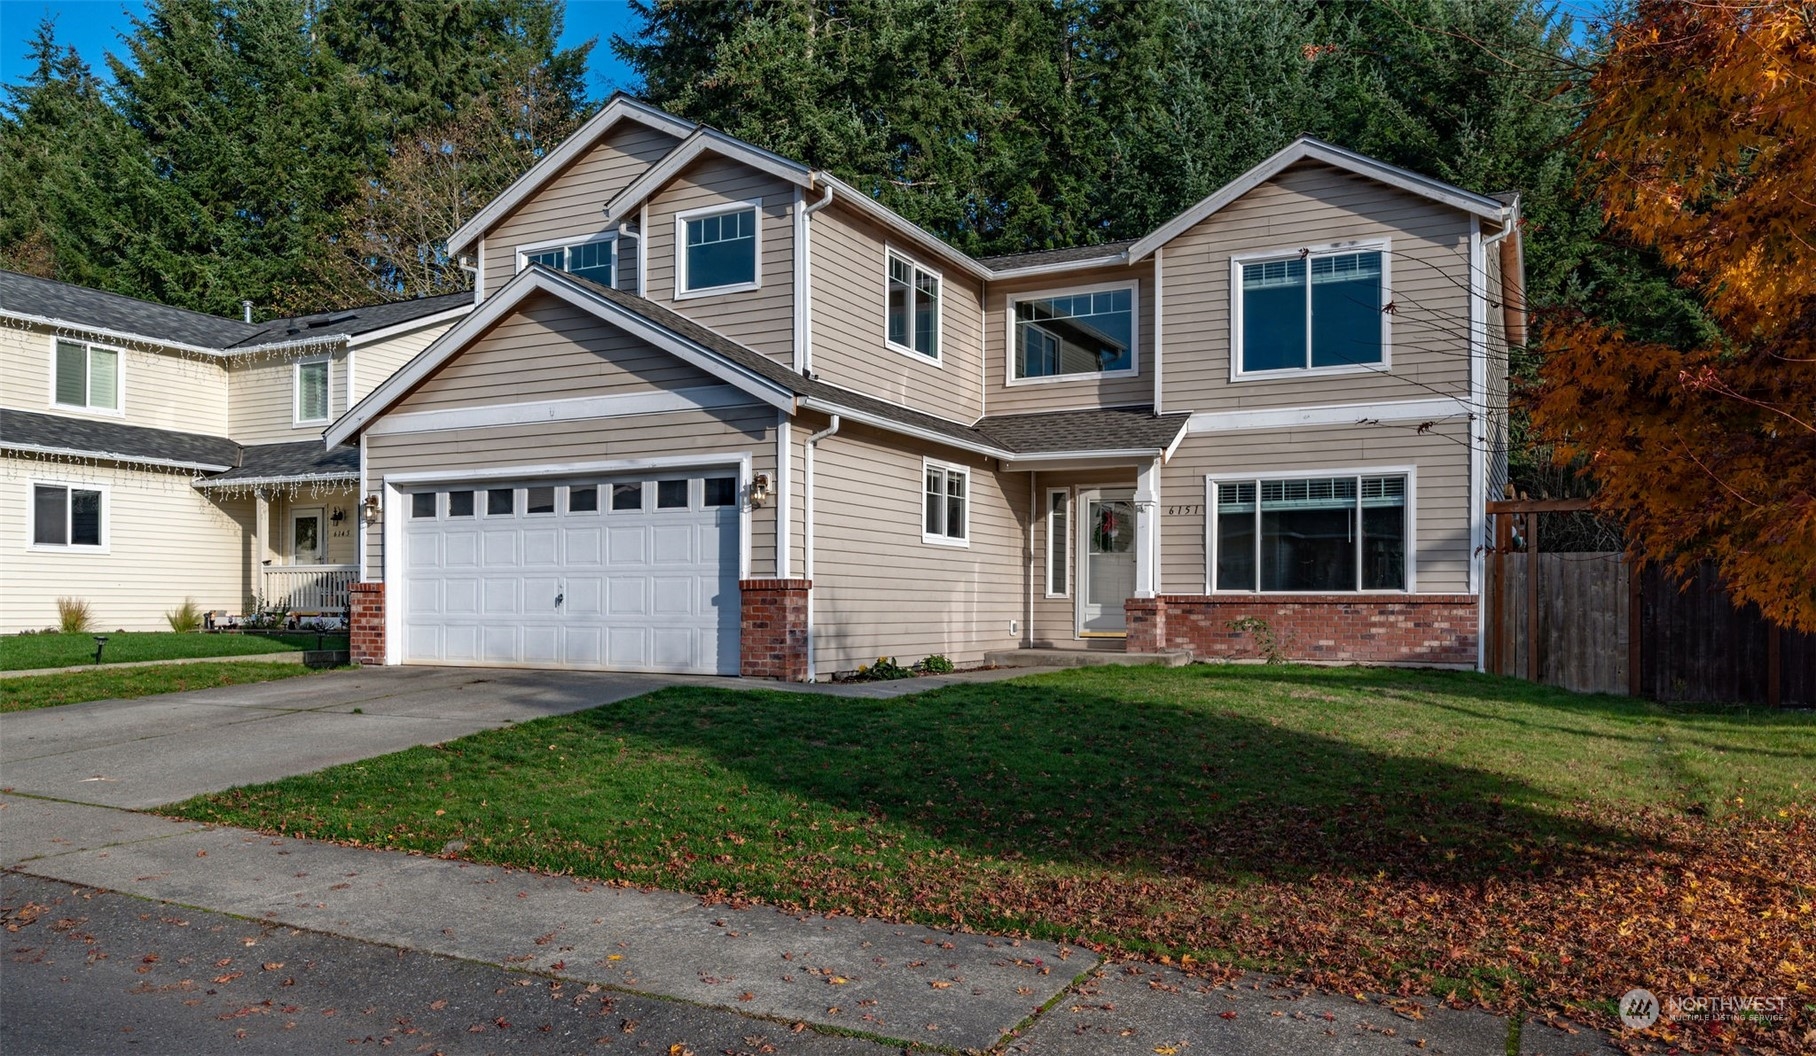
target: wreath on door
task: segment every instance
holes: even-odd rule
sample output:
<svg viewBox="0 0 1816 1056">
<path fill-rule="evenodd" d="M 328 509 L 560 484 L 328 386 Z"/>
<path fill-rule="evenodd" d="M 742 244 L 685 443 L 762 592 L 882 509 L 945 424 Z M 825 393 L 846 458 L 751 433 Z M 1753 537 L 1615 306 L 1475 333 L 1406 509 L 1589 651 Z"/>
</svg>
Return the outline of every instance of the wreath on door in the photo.
<svg viewBox="0 0 1816 1056">
<path fill-rule="evenodd" d="M 1100 553 L 1122 552 L 1128 548 L 1128 542 L 1123 533 L 1123 525 L 1115 507 L 1107 503 L 1099 507 L 1097 519 L 1092 528 L 1092 536 L 1093 548 Z"/>
</svg>

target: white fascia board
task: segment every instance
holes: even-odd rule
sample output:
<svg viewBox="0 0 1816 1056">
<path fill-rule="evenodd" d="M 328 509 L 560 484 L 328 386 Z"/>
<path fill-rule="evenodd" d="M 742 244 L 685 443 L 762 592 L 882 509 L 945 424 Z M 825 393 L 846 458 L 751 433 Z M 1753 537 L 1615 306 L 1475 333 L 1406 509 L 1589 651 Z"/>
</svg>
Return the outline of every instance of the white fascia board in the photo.
<svg viewBox="0 0 1816 1056">
<path fill-rule="evenodd" d="M 492 404 L 480 406 L 397 413 L 384 416 L 367 427 L 367 435 L 378 436 L 557 422 L 569 422 L 751 405 L 756 402 L 746 393 L 728 383 L 648 392 Z"/>
<path fill-rule="evenodd" d="M 1122 467 L 1132 465 L 1144 465 L 1165 457 L 1167 451 L 1157 448 L 1062 451 L 1032 453 L 1010 456 L 1004 459 L 1002 468 L 1007 471 L 1057 471 L 1063 469 L 1080 469 Z"/>
<path fill-rule="evenodd" d="M 808 168 L 702 125 L 681 143 L 630 183 L 605 206 L 608 222 L 618 223 L 705 153 L 712 152 L 800 187 L 811 186 L 813 172 Z"/>
<path fill-rule="evenodd" d="M 616 94 L 596 114 L 453 233 L 448 240 L 448 253 L 457 255 L 481 237 L 550 179 L 576 160 L 622 120 L 631 120 L 678 138 L 687 137 L 698 126 L 624 95 Z"/>
<path fill-rule="evenodd" d="M 389 339 L 432 326 L 459 319 L 474 310 L 476 304 L 464 304 L 457 308 L 411 320 L 388 327 L 352 336 L 348 342 L 349 347 L 355 348 Z"/>
<path fill-rule="evenodd" d="M 0 316 L 21 322 L 93 336 L 105 341 L 132 342 L 155 345 L 175 351 L 187 352 L 226 359 L 243 354 L 310 348 L 345 343 L 346 335 L 324 335 L 244 346 L 222 347 L 200 346 L 151 335 L 113 329 L 61 318 L 41 316 L 8 310 L 0 310 Z"/>
<path fill-rule="evenodd" d="M 832 187 L 836 200 L 848 204 L 867 217 L 940 259 L 956 266 L 959 270 L 975 279 L 987 281 L 997 276 L 974 259 L 897 214 L 868 195 L 823 170 L 814 170 L 815 184 Z"/>
<path fill-rule="evenodd" d="M 1138 261 L 1294 164 L 1309 160 L 1332 166 L 1452 207 L 1497 224 L 1501 222 L 1504 206 L 1498 201 L 1304 135 L 1128 248 L 1127 260 Z"/>
<path fill-rule="evenodd" d="M 144 466 L 150 466 L 218 473 L 230 470 L 232 466 L 164 459 L 98 450 L 54 447 L 5 441 L 0 441 L 0 450 L 25 453 L 118 462 Z"/>
<path fill-rule="evenodd" d="M 997 281 L 1065 274 L 1132 262 L 1127 249 L 1116 253 L 1100 257 L 1015 268 L 991 269 L 989 275 L 991 279 Z"/>
<path fill-rule="evenodd" d="M 542 463 L 481 469 L 456 468 L 386 473 L 382 478 L 384 485 L 391 487 L 449 483 L 480 483 L 510 480 L 517 481 L 632 472 L 721 465 L 749 465 L 751 458 L 750 452 L 707 452 L 691 454 L 652 456 L 612 460 L 559 463 Z"/>
<path fill-rule="evenodd" d="M 428 376 L 532 294 L 544 291 L 596 316 L 772 406 L 792 410 L 793 394 L 684 338 L 564 280 L 558 272 L 534 264 L 512 278 L 507 284 L 387 379 L 327 429 L 323 438 L 329 448 L 347 442 Z"/>
<path fill-rule="evenodd" d="M 256 477 L 246 477 L 221 480 L 203 480 L 195 482 L 193 486 L 199 489 L 234 487 L 321 483 L 345 484 L 352 491 L 358 484 L 358 474 L 353 472 L 319 474 L 275 475 Z"/>
<path fill-rule="evenodd" d="M 1469 416 L 1470 408 L 1466 398 L 1440 397 L 1425 399 L 1376 403 L 1360 403 L 1238 411 L 1193 413 L 1186 430 L 1193 434 L 1297 428 L 1302 427 L 1352 425 L 1368 422 L 1389 422 L 1426 421 Z"/>
<path fill-rule="evenodd" d="M 883 417 L 856 410 L 835 402 L 804 396 L 799 402 L 801 408 L 840 417 L 853 423 L 861 424 L 884 431 L 907 436 L 948 447 L 990 457 L 1006 460 L 1016 457 L 1010 451 L 989 445 L 973 443 L 931 430 L 923 429 Z"/>
</svg>

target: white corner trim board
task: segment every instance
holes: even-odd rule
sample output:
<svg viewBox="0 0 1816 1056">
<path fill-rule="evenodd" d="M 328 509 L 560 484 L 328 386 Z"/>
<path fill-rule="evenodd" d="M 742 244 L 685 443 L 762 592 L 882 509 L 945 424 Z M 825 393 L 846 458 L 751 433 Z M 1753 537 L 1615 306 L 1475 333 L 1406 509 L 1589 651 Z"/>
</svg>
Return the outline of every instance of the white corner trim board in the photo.
<svg viewBox="0 0 1816 1056">
<path fill-rule="evenodd" d="M 1193 434 L 1261 430 L 1313 426 L 1351 425 L 1366 422 L 1393 422 L 1428 421 L 1469 416 L 1471 409 L 1463 398 L 1441 397 L 1415 400 L 1221 412 L 1202 412 L 1191 415 L 1187 431 Z"/>
<path fill-rule="evenodd" d="M 720 384 L 650 392 L 496 404 L 483 406 L 396 413 L 379 419 L 364 431 L 371 435 L 387 435 L 526 424 L 588 420 L 745 405 L 757 403 L 749 394 L 730 385 Z"/>
</svg>

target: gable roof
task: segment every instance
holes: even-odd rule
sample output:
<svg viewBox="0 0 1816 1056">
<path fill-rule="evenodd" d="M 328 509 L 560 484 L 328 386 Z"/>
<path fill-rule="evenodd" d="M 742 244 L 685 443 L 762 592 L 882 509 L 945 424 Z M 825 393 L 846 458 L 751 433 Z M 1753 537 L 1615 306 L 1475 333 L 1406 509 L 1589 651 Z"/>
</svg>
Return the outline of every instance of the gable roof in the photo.
<svg viewBox="0 0 1816 1056">
<path fill-rule="evenodd" d="M 625 216 L 700 157 L 709 152 L 737 161 L 757 170 L 802 187 L 812 186 L 814 172 L 807 167 L 705 126 L 697 126 L 686 138 L 666 155 L 637 176 L 606 204 L 605 211 L 609 221 L 622 222 Z"/>
<path fill-rule="evenodd" d="M 198 488 L 305 482 L 357 482 L 359 475 L 359 449 L 354 446 L 325 447 L 320 441 L 305 441 L 248 446 L 241 448 L 239 461 L 234 469 L 195 483 Z"/>
<path fill-rule="evenodd" d="M 1129 262 L 1140 260 L 1293 165 L 1310 160 L 1369 178 L 1498 224 L 1505 222 L 1506 208 L 1502 202 L 1304 135 L 1130 246 L 1126 253 Z"/>
<path fill-rule="evenodd" d="M 240 465 L 241 447 L 229 438 L 102 421 L 0 408 L 0 448 L 38 453 L 135 462 L 208 472 L 220 472 Z"/>
<path fill-rule="evenodd" d="M 456 255 L 477 241 L 493 226 L 518 207 L 544 184 L 586 153 L 607 133 L 622 121 L 629 120 L 682 139 L 696 130 L 696 125 L 617 91 L 592 118 L 525 172 L 504 191 L 458 228 L 449 238 L 447 248 L 450 255 Z"/>
</svg>

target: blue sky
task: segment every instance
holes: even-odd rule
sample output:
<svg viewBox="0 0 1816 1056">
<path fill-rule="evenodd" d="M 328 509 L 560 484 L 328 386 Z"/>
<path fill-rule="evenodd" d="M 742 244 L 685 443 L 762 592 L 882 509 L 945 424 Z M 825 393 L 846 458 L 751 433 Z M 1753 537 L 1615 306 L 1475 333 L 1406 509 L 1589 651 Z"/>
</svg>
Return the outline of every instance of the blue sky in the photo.
<svg viewBox="0 0 1816 1056">
<path fill-rule="evenodd" d="M 17 83 L 27 71 L 26 50 L 40 20 L 54 15 L 59 43 L 75 47 L 96 71 L 106 76 L 105 53 L 125 53 L 120 37 L 130 29 L 132 18 L 144 14 L 145 4 L 139 0 L 0 0 L 0 82 Z M 638 23 L 623 0 L 568 0 L 566 23 L 561 43 L 570 47 L 595 37 L 599 40 L 589 63 L 589 95 L 602 99 L 616 88 L 629 88 L 633 74 L 613 58 L 607 45 L 612 33 L 629 33 Z"/>
</svg>

